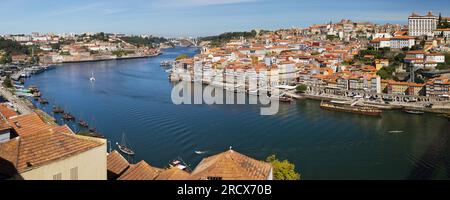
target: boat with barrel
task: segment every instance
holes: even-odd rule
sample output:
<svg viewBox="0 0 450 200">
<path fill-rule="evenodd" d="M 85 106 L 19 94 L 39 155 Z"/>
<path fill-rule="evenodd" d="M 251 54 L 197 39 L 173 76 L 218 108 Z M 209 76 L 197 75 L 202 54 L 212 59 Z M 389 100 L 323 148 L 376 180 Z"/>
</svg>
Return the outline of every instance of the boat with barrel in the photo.
<svg viewBox="0 0 450 200">
<path fill-rule="evenodd" d="M 73 116 L 69 113 L 64 113 L 63 117 L 62 118 L 67 121 L 71 121 L 75 120 L 75 117 Z"/>
<path fill-rule="evenodd" d="M 326 110 L 330 110 L 344 112 L 359 114 L 363 115 L 374 116 L 380 116 L 382 112 L 382 110 L 374 107 L 366 106 L 361 106 L 354 104 L 349 105 L 346 103 L 334 101 L 322 101 L 320 105 L 321 108 Z"/>
<path fill-rule="evenodd" d="M 127 140 L 124 133 L 123 132 L 121 144 L 117 143 L 116 144 L 119 150 L 123 153 L 127 155 L 130 155 L 131 156 L 135 154 L 135 153 L 129 146 L 127 142 Z"/>
<path fill-rule="evenodd" d="M 57 106 L 54 106 L 52 110 L 54 114 L 55 113 L 60 114 L 60 113 L 64 113 L 64 111 L 61 107 Z"/>
<path fill-rule="evenodd" d="M 40 104 L 48 104 L 49 103 L 47 99 L 43 98 L 40 98 L 39 101 Z"/>
<path fill-rule="evenodd" d="M 88 123 L 85 121 L 81 119 L 81 120 L 78 121 L 78 125 L 84 128 L 88 128 Z"/>
</svg>

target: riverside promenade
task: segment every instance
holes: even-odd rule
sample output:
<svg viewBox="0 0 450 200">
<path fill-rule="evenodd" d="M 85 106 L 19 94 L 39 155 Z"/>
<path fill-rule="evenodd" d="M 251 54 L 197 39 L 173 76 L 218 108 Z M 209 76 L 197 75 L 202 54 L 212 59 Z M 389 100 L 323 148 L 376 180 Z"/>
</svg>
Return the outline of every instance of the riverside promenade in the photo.
<svg viewBox="0 0 450 200">
<path fill-rule="evenodd" d="M 1 95 L 12 104 L 15 109 L 21 114 L 28 114 L 33 113 L 33 110 L 28 104 L 25 100 L 19 98 L 14 95 L 4 87 L 1 87 L 0 92 Z"/>
</svg>

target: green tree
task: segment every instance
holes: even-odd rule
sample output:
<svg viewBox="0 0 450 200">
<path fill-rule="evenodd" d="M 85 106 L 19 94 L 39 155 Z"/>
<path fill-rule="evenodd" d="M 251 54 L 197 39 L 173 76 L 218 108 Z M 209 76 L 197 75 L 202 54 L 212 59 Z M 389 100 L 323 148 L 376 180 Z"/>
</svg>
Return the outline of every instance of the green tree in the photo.
<svg viewBox="0 0 450 200">
<path fill-rule="evenodd" d="M 296 87 L 297 92 L 303 93 L 307 90 L 307 86 L 303 84 L 299 85 Z"/>
<path fill-rule="evenodd" d="M 177 56 L 175 60 L 177 61 L 180 60 L 189 58 L 189 56 L 185 54 L 181 54 Z"/>
<path fill-rule="evenodd" d="M 275 180 L 300 180 L 301 175 L 295 171 L 295 165 L 286 160 L 281 161 L 277 159 L 275 155 L 270 155 L 272 156 L 267 157 L 266 162 L 270 163 L 273 167 L 273 175 Z"/>
<path fill-rule="evenodd" d="M 7 76 L 3 82 L 3 86 L 7 88 L 12 88 L 13 86 L 11 80 L 9 76 Z"/>
<path fill-rule="evenodd" d="M 6 53 L 1 57 L 0 62 L 0 64 L 5 64 L 10 63 L 12 62 L 12 58 L 10 54 L 11 53 Z"/>
</svg>

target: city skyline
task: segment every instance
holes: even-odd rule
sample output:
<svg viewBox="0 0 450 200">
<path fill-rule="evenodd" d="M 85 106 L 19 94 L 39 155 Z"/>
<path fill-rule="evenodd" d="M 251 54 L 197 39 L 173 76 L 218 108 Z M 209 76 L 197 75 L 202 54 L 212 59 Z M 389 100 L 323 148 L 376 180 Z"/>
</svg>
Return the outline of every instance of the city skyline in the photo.
<svg viewBox="0 0 450 200">
<path fill-rule="evenodd" d="M 356 4 L 348 0 L 337 2 L 323 0 L 311 2 L 303 1 L 283 1 L 283 3 L 271 0 L 218 0 L 214 1 L 198 0 L 171 0 L 165 1 L 159 0 L 149 1 L 135 0 L 126 2 L 101 0 L 93 2 L 85 1 L 51 1 L 19 0 L 2 2 L 2 6 L 5 10 L 0 15 L 4 20 L 0 25 L 0 34 L 15 34 L 37 32 L 72 33 L 95 32 L 106 32 L 132 34 L 149 34 L 170 37 L 201 36 L 213 35 L 225 32 L 258 29 L 266 29 L 273 30 L 282 28 L 303 27 L 313 24 L 325 23 L 329 21 L 335 22 L 345 18 L 357 21 L 368 21 L 376 23 L 390 23 L 407 24 L 407 18 L 413 11 L 422 14 L 432 10 L 435 14 L 450 15 L 450 2 L 439 0 L 429 1 L 427 5 L 420 5 L 418 0 L 409 1 L 403 0 L 392 2 L 386 0 L 376 1 L 360 1 Z"/>
</svg>

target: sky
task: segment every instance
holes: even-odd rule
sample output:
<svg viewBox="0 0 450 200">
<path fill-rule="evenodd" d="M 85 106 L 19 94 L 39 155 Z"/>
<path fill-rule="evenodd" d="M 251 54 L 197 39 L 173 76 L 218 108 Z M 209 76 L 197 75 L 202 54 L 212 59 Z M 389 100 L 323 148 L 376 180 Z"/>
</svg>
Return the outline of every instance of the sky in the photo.
<svg viewBox="0 0 450 200">
<path fill-rule="evenodd" d="M 440 13 L 445 16 L 450 16 L 450 0 L 445 0 L 0 0 L 0 34 L 13 34 L 37 32 L 46 33 L 67 33 L 104 32 L 134 34 L 147 34 L 166 37 L 201 36 L 215 35 L 225 32 L 259 29 L 275 30 L 281 28 L 304 27 L 314 24 L 326 23 L 330 21 L 336 22 L 342 19 L 351 19 L 355 21 L 369 21 L 377 23 L 393 23 L 406 24 L 408 16 L 413 12 L 424 14 L 429 11 Z"/>
</svg>

